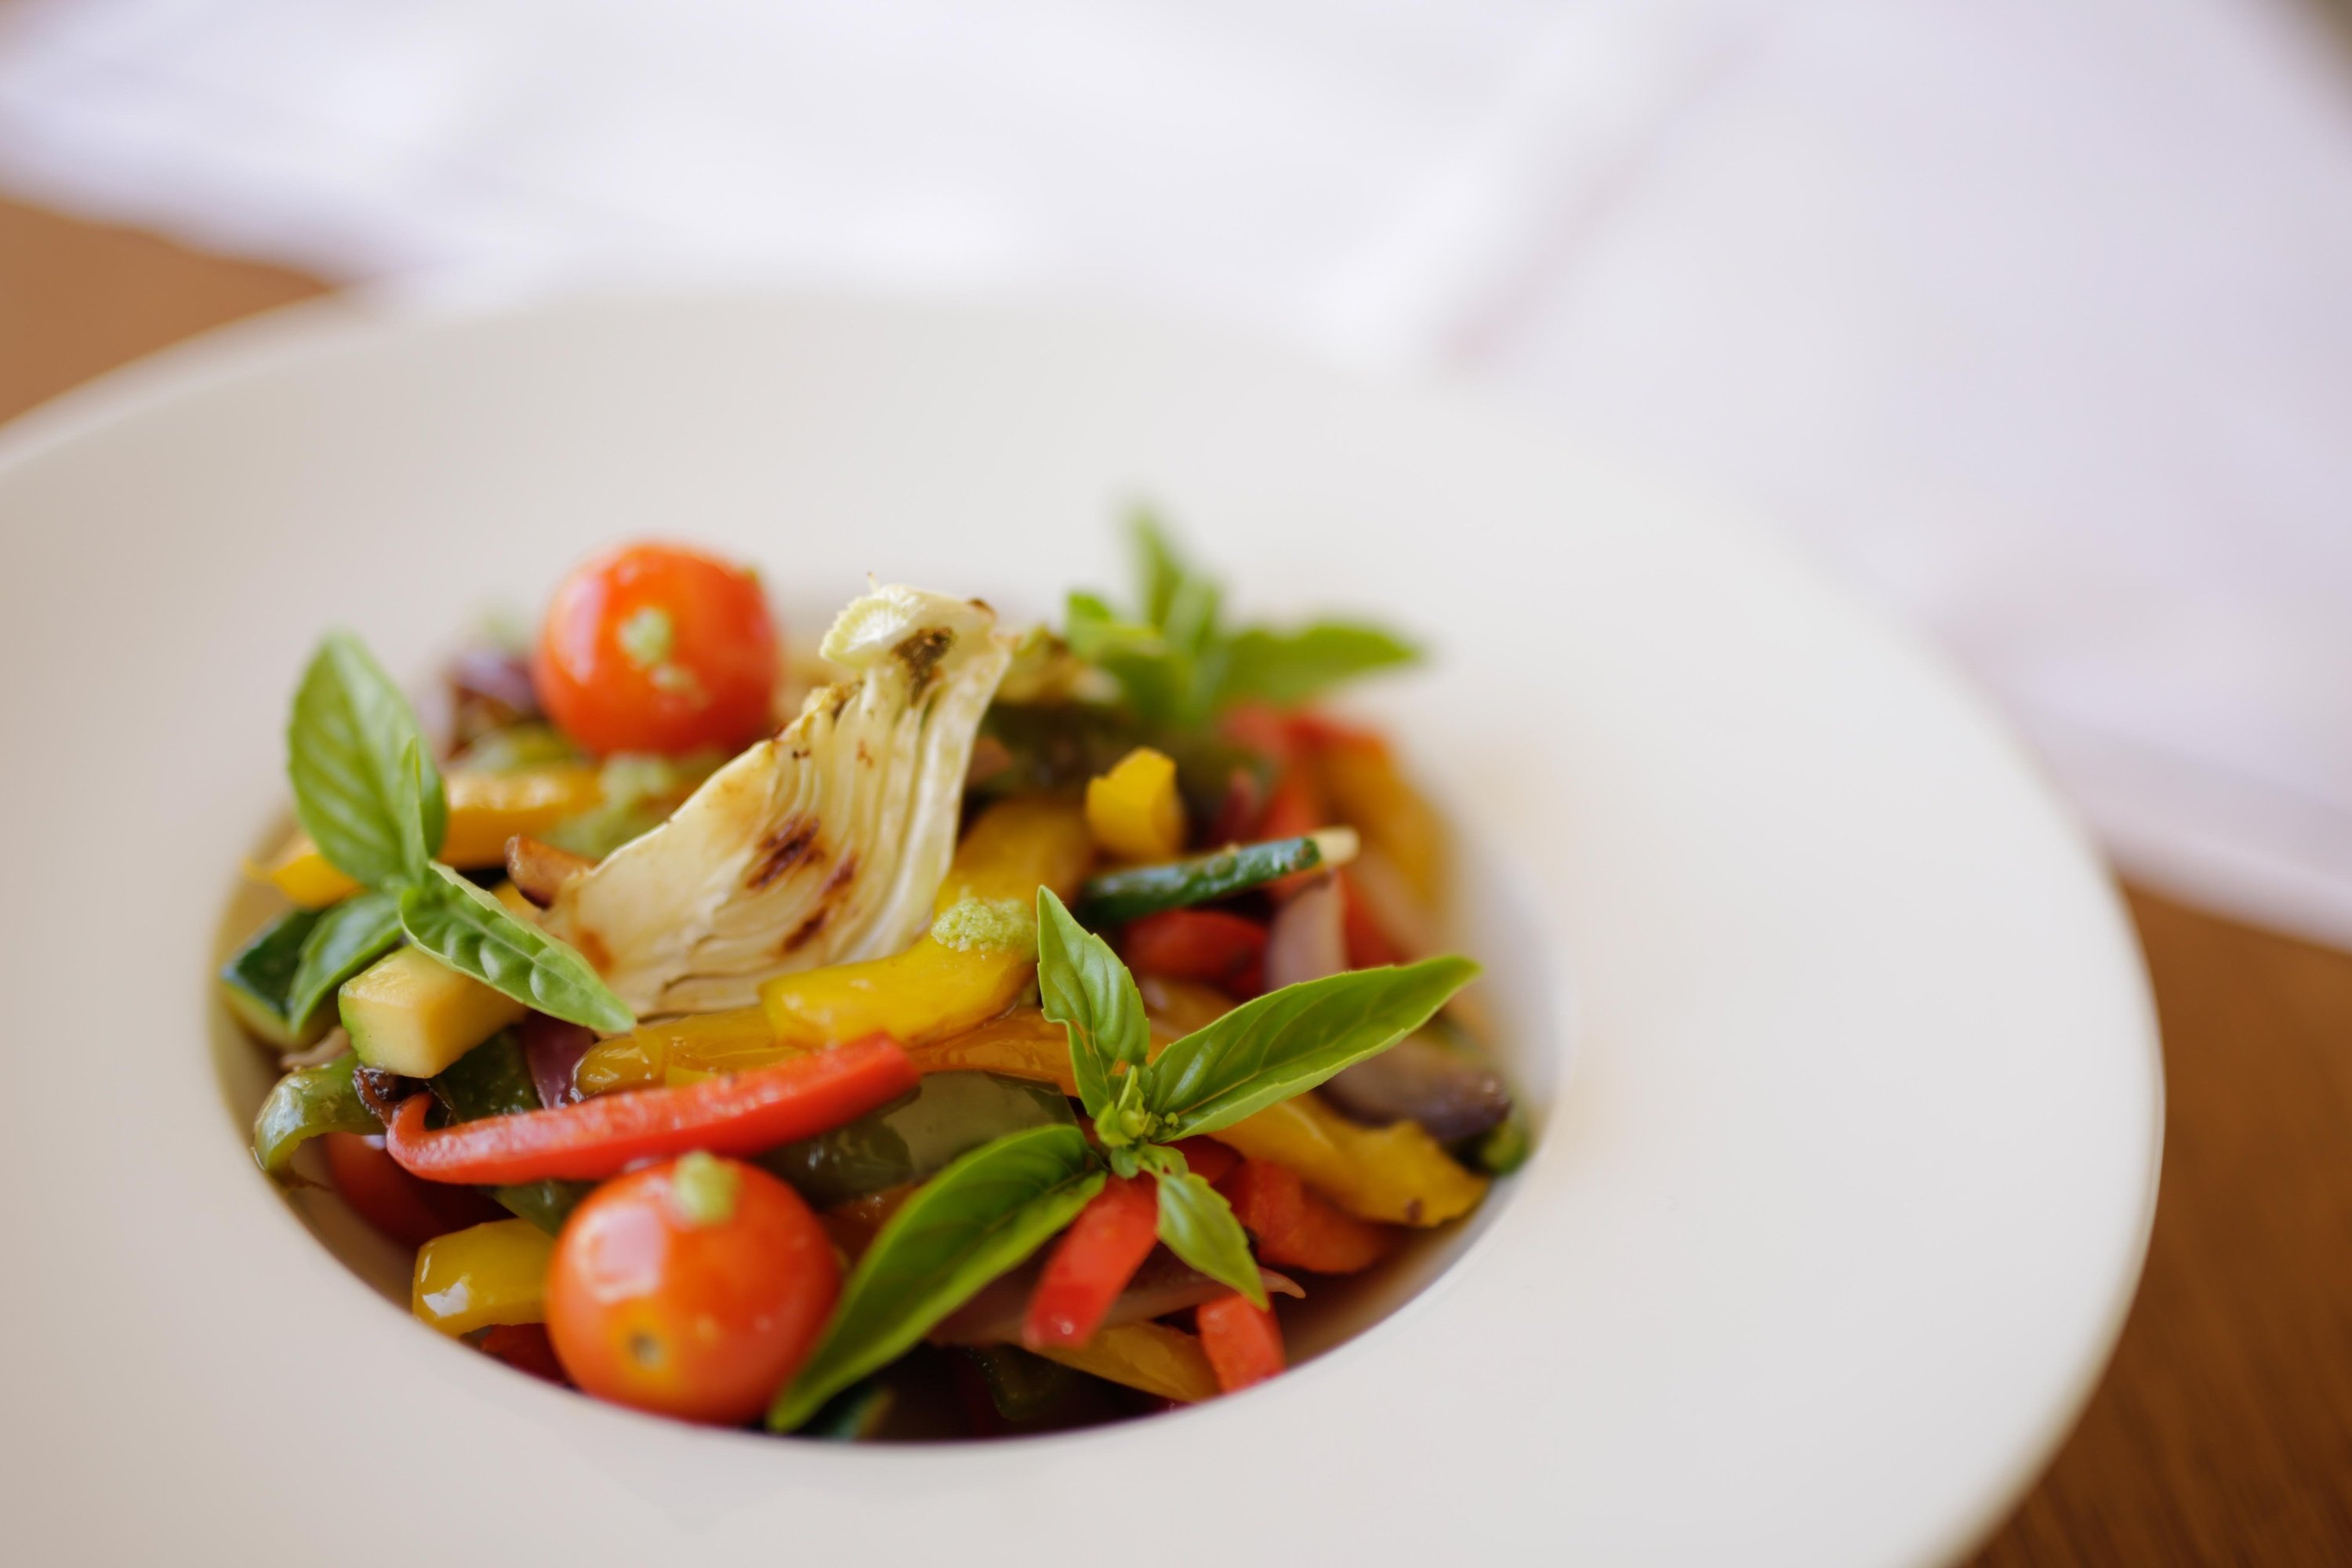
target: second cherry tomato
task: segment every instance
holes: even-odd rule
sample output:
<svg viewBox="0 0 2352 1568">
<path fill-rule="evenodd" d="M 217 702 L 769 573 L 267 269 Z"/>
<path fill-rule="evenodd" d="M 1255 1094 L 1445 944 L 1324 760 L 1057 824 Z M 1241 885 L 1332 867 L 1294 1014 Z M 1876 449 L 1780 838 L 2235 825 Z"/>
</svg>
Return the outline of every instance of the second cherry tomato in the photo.
<svg viewBox="0 0 2352 1568">
<path fill-rule="evenodd" d="M 584 563 L 563 580 L 551 598 L 532 662 L 532 679 L 541 702 L 561 729 L 592 752 L 681 754 L 708 748 L 734 749 L 751 742 L 768 728 L 778 665 L 776 636 L 763 591 L 751 570 L 681 546 L 648 542 L 624 546 Z"/>
<path fill-rule="evenodd" d="M 760 1414 L 813 1349 L 839 1293 L 839 1268 L 828 1236 L 797 1192 L 765 1171 L 698 1152 L 623 1175 L 603 1184 L 573 1212 L 558 1241 L 548 1285 L 547 1326 L 564 1369 L 583 1390 L 619 1404 L 692 1420 L 740 1425 Z"/>
<path fill-rule="evenodd" d="M 443 1234 L 506 1216 L 506 1211 L 476 1188 L 422 1181 L 400 1167 L 383 1149 L 382 1138 L 331 1131 L 321 1139 L 329 1174 L 341 1197 L 371 1226 L 396 1242 L 412 1248 Z"/>
</svg>

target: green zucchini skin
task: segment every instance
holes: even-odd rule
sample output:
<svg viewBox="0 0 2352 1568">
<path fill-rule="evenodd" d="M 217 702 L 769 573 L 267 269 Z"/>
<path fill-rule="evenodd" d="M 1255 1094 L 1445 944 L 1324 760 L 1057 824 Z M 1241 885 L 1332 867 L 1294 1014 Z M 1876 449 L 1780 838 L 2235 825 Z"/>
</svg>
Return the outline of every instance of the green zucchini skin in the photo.
<svg viewBox="0 0 2352 1568">
<path fill-rule="evenodd" d="M 1321 866 L 1321 847 L 1312 837 L 1297 837 L 1234 847 L 1167 864 L 1114 870 L 1089 879 L 1081 889 L 1080 920 L 1090 928 L 1118 924 L 1164 911 L 1219 900 L 1259 887 L 1285 876 Z"/>
<path fill-rule="evenodd" d="M 319 1040 L 331 1021 L 332 1008 L 321 1005 L 308 1019 L 290 1019 L 285 1012 L 305 942 L 320 918 L 320 912 L 297 910 L 282 915 L 257 933 L 224 964 L 217 976 L 223 999 L 241 1026 L 268 1044 L 283 1050 L 297 1049 Z"/>
</svg>

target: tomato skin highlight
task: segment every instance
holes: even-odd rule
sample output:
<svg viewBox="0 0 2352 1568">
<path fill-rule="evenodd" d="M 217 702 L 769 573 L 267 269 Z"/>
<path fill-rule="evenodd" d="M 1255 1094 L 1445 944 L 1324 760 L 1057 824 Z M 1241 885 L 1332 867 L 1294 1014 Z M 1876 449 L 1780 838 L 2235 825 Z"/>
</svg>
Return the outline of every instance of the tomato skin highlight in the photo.
<svg viewBox="0 0 2352 1568">
<path fill-rule="evenodd" d="M 788 1184 L 757 1167 L 724 1161 L 736 1184 L 725 1216 L 694 1218 L 674 1183 L 679 1161 L 631 1172 L 603 1185 L 574 1211 L 558 1240 L 548 1287 L 547 1329 L 563 1370 L 583 1391 L 617 1404 L 692 1421 L 740 1426 L 760 1415 L 815 1345 L 839 1294 L 841 1275 L 830 1240 L 808 1205 Z"/>
<path fill-rule="evenodd" d="M 707 749 L 738 750 L 767 731 L 778 670 L 777 637 L 762 588 L 752 572 L 697 551 L 663 542 L 625 544 L 580 565 L 559 584 L 550 602 L 530 665 L 534 687 L 547 713 L 574 741 L 597 754 L 628 752 L 678 755 Z"/>
</svg>

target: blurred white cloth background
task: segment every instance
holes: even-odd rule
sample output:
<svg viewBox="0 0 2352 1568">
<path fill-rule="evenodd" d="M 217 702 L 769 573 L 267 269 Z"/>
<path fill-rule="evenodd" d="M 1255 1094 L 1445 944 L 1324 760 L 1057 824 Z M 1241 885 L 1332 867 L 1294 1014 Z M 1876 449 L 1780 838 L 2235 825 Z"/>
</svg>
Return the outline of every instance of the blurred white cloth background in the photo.
<svg viewBox="0 0 2352 1568">
<path fill-rule="evenodd" d="M 1071 286 L 1248 321 L 1349 355 L 1467 375 L 1544 400 L 1569 427 L 1752 502 L 1854 580 L 1931 626 L 2006 702 L 2130 869 L 2206 902 L 2352 943 L 2352 74 L 2337 44 L 2286 0 L 1042 0 L 992 5 L 625 0 L 24 0 L 0 17 L 0 184 L 26 195 L 362 279 L 491 274 L 508 282 L 684 268 L 935 286 Z"/>
</svg>

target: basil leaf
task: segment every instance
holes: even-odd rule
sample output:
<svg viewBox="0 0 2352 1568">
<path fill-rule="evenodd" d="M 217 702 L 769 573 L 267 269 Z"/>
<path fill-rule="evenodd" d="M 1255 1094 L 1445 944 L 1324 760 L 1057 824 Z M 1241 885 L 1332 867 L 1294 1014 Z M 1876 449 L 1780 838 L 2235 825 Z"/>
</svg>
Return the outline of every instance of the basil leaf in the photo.
<svg viewBox="0 0 2352 1568">
<path fill-rule="evenodd" d="M 1118 680 L 1129 708 L 1148 722 L 1170 722 L 1182 716 L 1182 705 L 1192 682 L 1189 668 L 1172 653 L 1156 627 L 1123 621 L 1097 596 L 1075 592 L 1068 595 L 1064 637 L 1076 657 L 1099 667 Z"/>
<path fill-rule="evenodd" d="M 1417 647 L 1379 627 L 1337 621 L 1319 623 L 1291 633 L 1250 627 L 1226 640 L 1217 698 L 1220 704 L 1250 698 L 1285 706 L 1304 702 L 1349 679 L 1381 669 L 1415 662 L 1423 656 Z"/>
<path fill-rule="evenodd" d="M 252 1149 L 257 1163 L 272 1177 L 283 1173 L 301 1143 L 328 1131 L 343 1131 L 372 1134 L 382 1131 L 381 1124 L 360 1100 L 352 1079 L 357 1058 L 347 1052 L 326 1064 L 289 1073 L 274 1086 L 257 1116 L 252 1133 Z"/>
<path fill-rule="evenodd" d="M 437 852 L 446 829 L 446 802 L 441 781 L 424 748 L 415 718 L 404 698 L 354 637 L 338 630 L 322 640 L 298 689 L 289 722 L 289 774 L 301 826 L 334 867 L 370 887 L 401 879 L 410 869 L 406 845 L 412 819 L 429 854 Z M 414 742 L 422 760 L 414 775 L 404 764 L 404 751 Z M 418 806 L 413 816 L 402 807 L 405 792 L 415 785 Z"/>
<path fill-rule="evenodd" d="M 1147 621 L 1154 627 L 1165 627 L 1169 623 L 1172 606 L 1186 580 L 1192 575 L 1153 514 L 1147 510 L 1139 510 L 1130 521 L 1131 543 L 1136 556 L 1139 604 Z"/>
<path fill-rule="evenodd" d="M 479 981 L 536 1010 L 609 1034 L 633 1028 L 635 1016 L 577 951 L 513 916 L 492 897 L 446 866 L 435 863 L 427 879 L 404 888 L 399 894 L 401 923 L 411 942 L 454 970 Z"/>
<path fill-rule="evenodd" d="M 354 896 L 321 912 L 302 943 L 299 963 L 287 993 L 288 1016 L 297 1020 L 307 1019 L 344 981 L 398 944 L 403 935 L 396 893 L 371 890 Z"/>
<path fill-rule="evenodd" d="M 1046 1019 L 1064 1024 L 1069 1039 L 1074 1075 L 1089 1118 L 1098 1117 L 1111 1105 L 1110 1069 L 1113 1065 L 1140 1066 L 1149 1051 L 1150 1031 L 1139 993 L 1127 968 L 1101 938 L 1085 930 L 1049 887 L 1038 889 L 1038 977 L 1041 1008 Z"/>
<path fill-rule="evenodd" d="M 1180 1151 L 1151 1145 L 1141 1152 L 1141 1163 L 1157 1176 L 1159 1238 L 1188 1265 L 1236 1290 L 1263 1310 L 1270 1304 L 1245 1233 L 1225 1200 L 1205 1179 L 1189 1171 Z"/>
<path fill-rule="evenodd" d="M 426 842 L 425 805 L 429 787 L 425 771 L 432 766 L 425 756 L 421 738 L 411 738 L 403 748 L 395 794 L 395 826 L 399 831 L 404 880 L 414 881 L 423 878 L 436 848 Z"/>
<path fill-rule="evenodd" d="M 1105 1183 L 1082 1133 L 1073 1126 L 1046 1126 L 1008 1135 L 963 1155 L 915 1194 L 878 1233 L 848 1280 L 823 1340 L 770 1409 L 767 1424 L 772 1430 L 791 1431 L 806 1422 L 833 1394 L 903 1354 L 936 1324 L 1069 1224 Z"/>
<path fill-rule="evenodd" d="M 1446 955 L 1408 965 L 1350 972 L 1295 984 L 1254 999 L 1167 1047 L 1154 1065 L 1146 1104 L 1158 1121 L 1154 1136 L 1167 1142 L 1225 1128 L 1254 1111 L 1317 1086 L 1354 1062 L 1377 1054 L 1426 1022 L 1448 998 L 1478 973 L 1477 965 L 1465 958 Z"/>
</svg>

